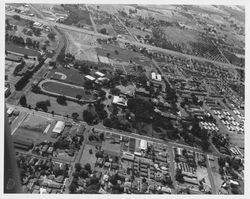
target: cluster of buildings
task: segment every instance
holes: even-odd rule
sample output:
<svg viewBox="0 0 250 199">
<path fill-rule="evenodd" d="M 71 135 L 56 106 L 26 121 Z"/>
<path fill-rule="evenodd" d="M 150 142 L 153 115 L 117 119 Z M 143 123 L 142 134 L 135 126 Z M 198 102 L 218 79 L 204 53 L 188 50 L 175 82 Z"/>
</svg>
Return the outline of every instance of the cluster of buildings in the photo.
<svg viewBox="0 0 250 199">
<path fill-rule="evenodd" d="M 85 76 L 86 79 L 92 82 L 95 82 L 97 84 L 101 84 L 101 85 L 109 81 L 109 80 L 106 76 L 106 75 L 98 71 L 97 70 L 94 74 L 94 76 L 88 75 Z"/>
</svg>

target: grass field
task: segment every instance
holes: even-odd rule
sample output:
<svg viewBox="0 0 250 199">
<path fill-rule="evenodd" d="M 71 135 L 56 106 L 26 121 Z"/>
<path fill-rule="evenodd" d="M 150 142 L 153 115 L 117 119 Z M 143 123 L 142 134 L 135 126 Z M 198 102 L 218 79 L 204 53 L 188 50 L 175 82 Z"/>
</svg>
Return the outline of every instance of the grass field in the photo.
<svg viewBox="0 0 250 199">
<path fill-rule="evenodd" d="M 27 99 L 27 103 L 33 108 L 35 108 L 37 102 L 40 101 L 44 101 L 49 100 L 52 106 L 48 107 L 48 112 L 54 111 L 56 115 L 57 114 L 65 116 L 68 115 L 70 116 L 75 112 L 79 114 L 79 119 L 83 120 L 82 115 L 83 112 L 86 108 L 87 110 L 87 104 L 83 105 L 79 105 L 78 103 L 70 101 L 67 101 L 67 106 L 61 105 L 57 103 L 56 98 L 56 97 L 49 96 L 40 94 L 36 94 L 32 92 L 29 92 L 26 97 Z"/>
<path fill-rule="evenodd" d="M 52 78 L 55 79 L 69 83 L 71 83 L 77 85 L 83 85 L 85 81 L 84 76 L 85 75 L 80 74 L 77 70 L 73 69 L 67 69 L 62 67 L 58 67 L 58 68 L 53 69 L 48 76 L 48 78 Z M 58 78 L 59 76 L 54 73 L 57 72 L 65 74 L 67 78 L 64 80 L 60 80 L 62 79 Z"/>
<path fill-rule="evenodd" d="M 41 55 L 38 51 L 30 49 L 25 48 L 14 44 L 10 42 L 9 42 L 5 44 L 5 50 L 13 52 L 20 54 L 27 54 L 29 56 L 35 56 L 39 57 Z"/>
<path fill-rule="evenodd" d="M 85 95 L 84 88 L 80 88 L 73 86 L 68 85 L 55 82 L 45 82 L 40 86 L 43 88 L 47 91 L 55 93 L 62 95 L 70 96 L 75 98 L 76 96 L 77 95 L 81 95 L 84 99 L 85 97 Z"/>
</svg>

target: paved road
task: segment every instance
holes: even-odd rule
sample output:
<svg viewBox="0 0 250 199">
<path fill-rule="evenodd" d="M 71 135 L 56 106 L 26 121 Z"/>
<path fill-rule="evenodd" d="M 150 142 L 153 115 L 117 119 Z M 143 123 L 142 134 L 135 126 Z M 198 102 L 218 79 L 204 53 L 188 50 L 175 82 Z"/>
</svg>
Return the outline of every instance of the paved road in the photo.
<svg viewBox="0 0 250 199">
<path fill-rule="evenodd" d="M 140 43 L 135 41 L 132 41 L 124 39 L 118 38 L 118 41 L 125 43 L 126 42 L 135 45 L 147 48 L 148 50 L 160 52 L 177 56 L 186 57 L 184 58 L 192 59 L 205 62 L 209 62 L 213 63 L 222 67 L 242 70 L 246 70 L 244 68 L 230 64 L 226 63 L 219 62 L 211 60 L 201 57 L 199 57 L 191 55 L 184 54 L 179 52 L 161 48 L 145 44 Z M 19 12 L 18 15 L 20 15 L 22 18 L 39 22 L 49 26 L 54 26 L 63 29 L 79 32 L 86 34 L 93 35 L 91 36 L 96 36 L 104 38 L 110 38 L 110 36 L 104 35 L 99 33 L 95 33 L 94 31 L 87 30 L 76 27 L 70 26 L 63 24 L 49 21 L 45 19 L 41 19 L 20 14 Z M 17 14 L 18 13 L 13 12 L 6 11 L 6 15 L 8 15 L 12 16 Z"/>
</svg>

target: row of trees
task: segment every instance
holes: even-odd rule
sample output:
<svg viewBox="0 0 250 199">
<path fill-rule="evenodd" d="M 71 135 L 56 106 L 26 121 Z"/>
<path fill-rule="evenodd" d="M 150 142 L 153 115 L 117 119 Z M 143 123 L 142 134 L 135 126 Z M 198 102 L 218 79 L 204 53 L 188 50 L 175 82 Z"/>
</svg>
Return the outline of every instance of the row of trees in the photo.
<svg viewBox="0 0 250 199">
<path fill-rule="evenodd" d="M 16 66 L 13 72 L 14 77 L 15 76 L 24 68 L 25 64 L 26 64 L 24 60 L 22 60 L 21 63 Z"/>
</svg>

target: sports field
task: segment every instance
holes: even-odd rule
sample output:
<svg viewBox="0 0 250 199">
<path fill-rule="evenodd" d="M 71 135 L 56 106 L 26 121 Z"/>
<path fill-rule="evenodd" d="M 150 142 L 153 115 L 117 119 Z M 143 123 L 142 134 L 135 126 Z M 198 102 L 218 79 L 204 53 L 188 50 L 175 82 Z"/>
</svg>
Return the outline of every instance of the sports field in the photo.
<svg viewBox="0 0 250 199">
<path fill-rule="evenodd" d="M 44 90 L 62 95 L 73 97 L 75 98 L 77 94 L 78 95 L 85 96 L 84 88 L 77 87 L 73 85 L 65 84 L 53 81 L 48 81 L 41 84 L 41 85 Z"/>
<path fill-rule="evenodd" d="M 65 82 L 70 83 L 77 85 L 83 85 L 85 81 L 84 77 L 85 76 L 81 74 L 75 69 L 67 69 L 62 67 L 58 67 L 58 68 L 53 69 L 48 76 L 48 78 L 54 79 Z M 57 74 L 62 74 L 66 76 L 66 79 L 65 77 L 61 78 L 63 76 Z"/>
</svg>

